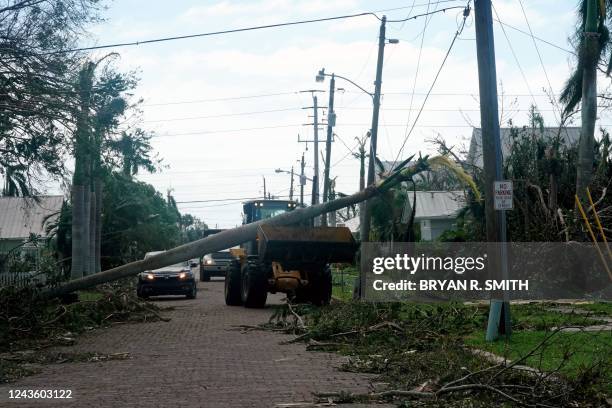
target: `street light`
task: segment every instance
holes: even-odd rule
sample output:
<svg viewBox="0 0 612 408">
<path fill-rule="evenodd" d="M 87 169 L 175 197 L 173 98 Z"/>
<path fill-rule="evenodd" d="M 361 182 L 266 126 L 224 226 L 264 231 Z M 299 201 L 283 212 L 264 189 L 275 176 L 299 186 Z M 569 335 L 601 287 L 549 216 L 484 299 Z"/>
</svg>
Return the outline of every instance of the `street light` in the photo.
<svg viewBox="0 0 612 408">
<path fill-rule="evenodd" d="M 374 97 L 374 94 L 366 90 L 362 87 L 350 79 L 335 73 L 331 74 L 326 73 L 324 68 L 320 69 L 322 70 L 319 70 L 315 78 L 316 82 L 324 82 L 326 76 L 332 77 L 333 76 L 340 78 L 350 83 L 359 89 L 363 92 L 367 94 L 371 97 Z"/>
<path fill-rule="evenodd" d="M 290 171 L 285 170 L 278 168 L 275 171 L 275 173 L 283 173 L 292 174 L 292 172 Z M 305 180 L 307 180 L 313 182 L 313 179 L 310 178 L 304 175 L 303 178 Z M 303 184 L 305 184 L 304 182 Z"/>
</svg>

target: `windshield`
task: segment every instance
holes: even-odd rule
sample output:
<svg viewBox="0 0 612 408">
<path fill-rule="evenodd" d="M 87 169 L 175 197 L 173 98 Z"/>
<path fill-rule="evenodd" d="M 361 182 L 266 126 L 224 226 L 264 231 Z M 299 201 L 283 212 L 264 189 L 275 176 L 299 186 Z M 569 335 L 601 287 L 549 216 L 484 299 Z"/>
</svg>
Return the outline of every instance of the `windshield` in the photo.
<svg viewBox="0 0 612 408">
<path fill-rule="evenodd" d="M 258 207 L 260 208 L 256 208 L 256 219 L 267 219 L 285 213 L 288 209 L 284 207 L 282 208 L 266 207 L 262 207 L 264 208 Z"/>
<path fill-rule="evenodd" d="M 164 267 L 160 268 L 154 270 L 154 272 L 161 272 L 169 270 L 175 270 L 179 269 L 183 270 L 185 269 L 189 269 L 189 261 L 184 261 L 186 262 L 182 262 Z"/>
<path fill-rule="evenodd" d="M 230 259 L 234 257 L 228 252 L 216 252 L 218 253 L 214 253 L 210 254 L 211 258 L 216 259 Z"/>
</svg>

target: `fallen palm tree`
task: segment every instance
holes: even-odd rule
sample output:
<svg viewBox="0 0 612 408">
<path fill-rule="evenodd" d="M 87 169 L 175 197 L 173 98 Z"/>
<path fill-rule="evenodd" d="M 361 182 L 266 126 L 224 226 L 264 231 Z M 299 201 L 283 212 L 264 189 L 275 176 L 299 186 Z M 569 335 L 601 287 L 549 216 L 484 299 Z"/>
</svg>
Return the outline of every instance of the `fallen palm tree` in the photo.
<svg viewBox="0 0 612 408">
<path fill-rule="evenodd" d="M 321 204 L 299 209 L 274 217 L 220 232 L 211 236 L 171 249 L 147 259 L 133 262 L 95 274 L 63 283 L 55 287 L 45 289 L 41 292 L 41 296 L 49 298 L 65 295 L 72 292 L 137 274 L 146 270 L 156 269 L 194 258 L 198 258 L 203 254 L 220 251 L 255 239 L 260 224 L 279 225 L 289 225 L 303 223 L 320 215 L 345 208 L 370 199 L 377 195 L 386 191 L 404 181 L 410 180 L 414 175 L 431 168 L 429 162 L 439 164 L 439 159 L 425 157 L 409 164 L 411 157 L 400 164 L 392 175 L 354 194 Z M 457 166 L 449 168 L 463 180 L 467 175 Z"/>
</svg>

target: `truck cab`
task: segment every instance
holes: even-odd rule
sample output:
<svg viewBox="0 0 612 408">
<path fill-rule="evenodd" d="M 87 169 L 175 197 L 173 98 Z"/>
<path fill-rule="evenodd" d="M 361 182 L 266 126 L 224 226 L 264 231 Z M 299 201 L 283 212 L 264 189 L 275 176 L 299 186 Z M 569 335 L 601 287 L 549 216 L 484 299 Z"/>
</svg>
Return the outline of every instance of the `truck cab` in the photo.
<svg viewBox="0 0 612 408">
<path fill-rule="evenodd" d="M 292 211 L 298 207 L 298 203 L 293 201 L 287 200 L 262 199 L 249 201 L 243 203 L 243 225 L 248 224 L 280 215 L 286 212 Z M 255 240 L 243 244 L 241 247 L 245 249 L 247 255 L 258 255 L 258 248 L 257 241 Z"/>
<path fill-rule="evenodd" d="M 243 225 L 258 221 L 264 219 L 270 218 L 295 209 L 297 208 L 298 204 L 297 202 L 285 200 L 279 200 L 263 199 L 261 200 L 254 200 L 243 203 Z"/>
</svg>

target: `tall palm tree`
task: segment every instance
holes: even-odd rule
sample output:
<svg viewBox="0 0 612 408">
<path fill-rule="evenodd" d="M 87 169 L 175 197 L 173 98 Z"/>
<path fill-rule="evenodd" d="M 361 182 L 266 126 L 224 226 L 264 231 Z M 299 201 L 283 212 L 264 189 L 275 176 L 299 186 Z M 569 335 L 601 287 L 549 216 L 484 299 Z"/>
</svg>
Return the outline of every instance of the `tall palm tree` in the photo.
<svg viewBox="0 0 612 408">
<path fill-rule="evenodd" d="M 597 68 L 600 63 L 606 65 L 605 71 L 608 76 L 612 70 L 611 40 L 607 25 L 612 21 L 612 0 L 580 0 L 578 10 L 578 22 L 573 39 L 574 46 L 576 50 L 577 60 L 575 69 L 566 83 L 560 97 L 560 101 L 565 104 L 565 115 L 574 111 L 578 104 L 582 101 L 582 129 L 578 153 L 578 161 L 576 183 L 576 193 L 582 197 L 591 180 L 594 158 L 594 128 L 597 112 L 597 89 L 596 84 Z"/>
</svg>

